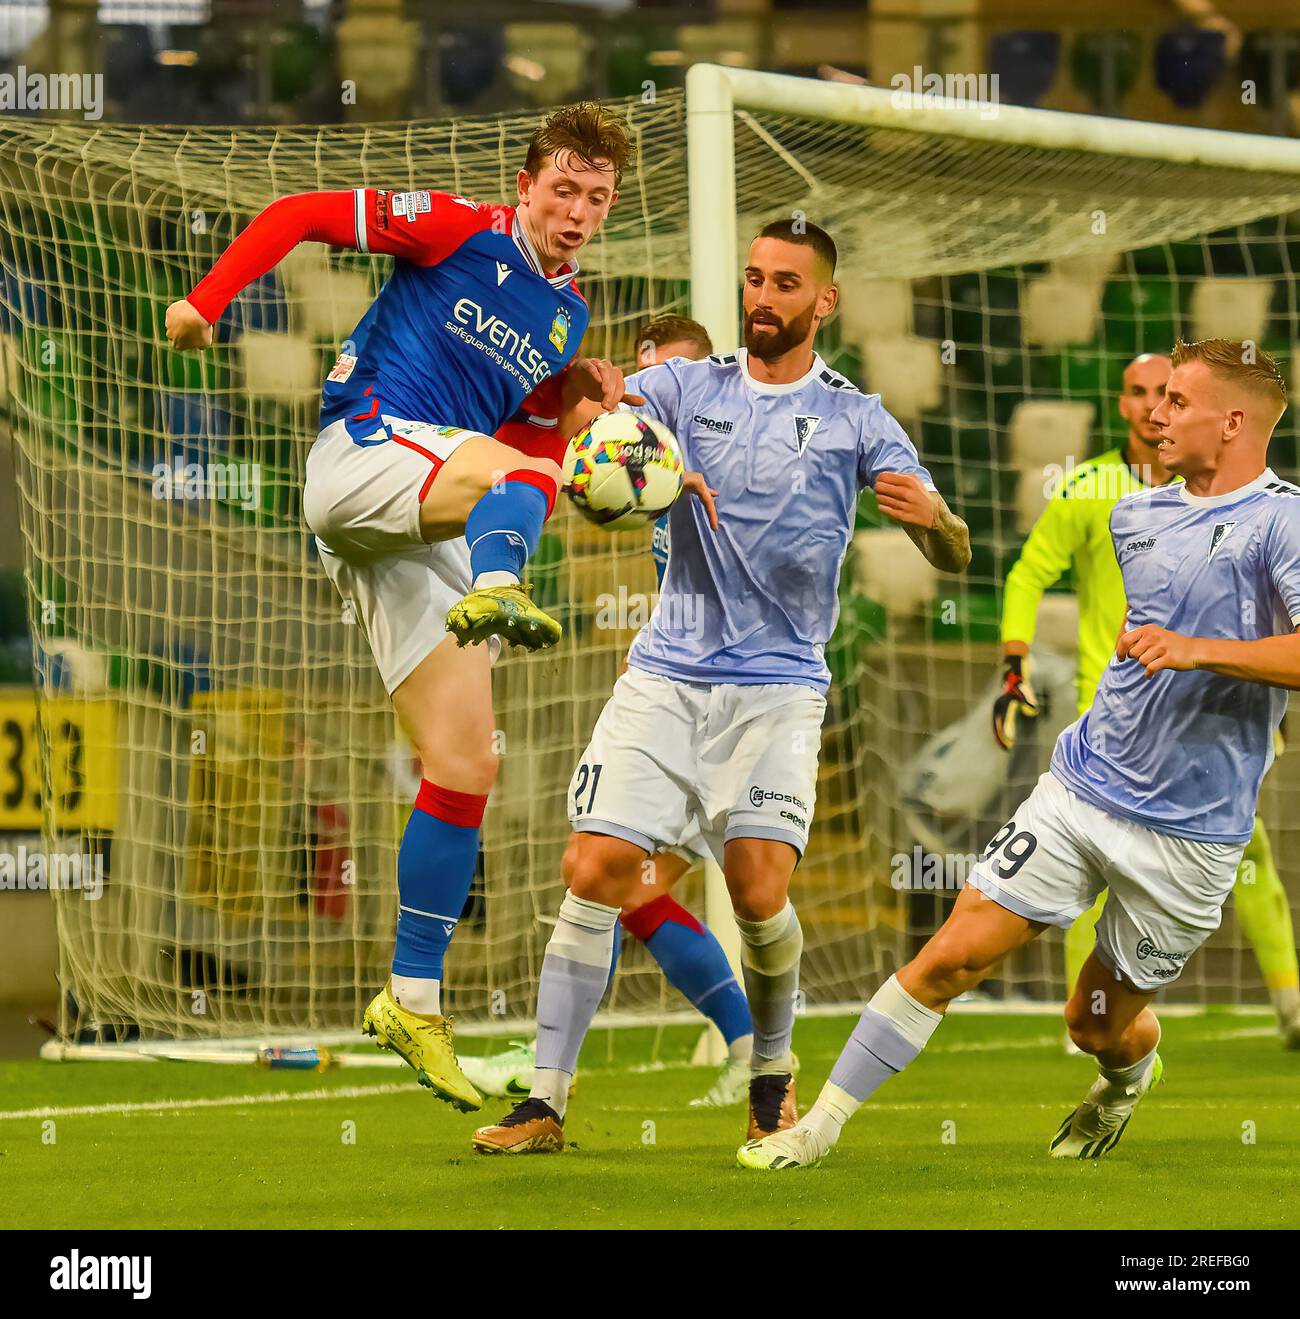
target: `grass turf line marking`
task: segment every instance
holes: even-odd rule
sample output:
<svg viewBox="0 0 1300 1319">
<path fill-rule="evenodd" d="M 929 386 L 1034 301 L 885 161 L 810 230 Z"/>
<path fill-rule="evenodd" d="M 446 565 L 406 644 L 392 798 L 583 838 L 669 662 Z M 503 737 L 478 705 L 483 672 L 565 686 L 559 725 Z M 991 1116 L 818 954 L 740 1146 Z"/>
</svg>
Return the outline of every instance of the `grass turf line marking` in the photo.
<svg viewBox="0 0 1300 1319">
<path fill-rule="evenodd" d="M 420 1092 L 409 1084 L 386 1083 L 377 1085 L 322 1088 L 314 1090 L 270 1092 L 255 1094 L 181 1100 L 166 1100 L 110 1104 L 36 1108 L 24 1110 L 0 1111 L 0 1121 L 99 1115 L 128 1115 L 138 1113 L 175 1111 L 324 1100 L 362 1098 L 374 1095 L 415 1094 Z"/>
</svg>

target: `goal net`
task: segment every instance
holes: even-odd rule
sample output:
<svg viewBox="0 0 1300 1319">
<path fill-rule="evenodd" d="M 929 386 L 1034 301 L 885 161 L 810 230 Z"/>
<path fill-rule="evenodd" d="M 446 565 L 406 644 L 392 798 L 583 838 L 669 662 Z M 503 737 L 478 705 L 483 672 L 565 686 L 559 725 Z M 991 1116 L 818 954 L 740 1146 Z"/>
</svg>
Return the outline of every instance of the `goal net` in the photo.
<svg viewBox="0 0 1300 1319">
<path fill-rule="evenodd" d="M 418 781 L 358 629 L 324 577 L 301 519 L 300 494 L 321 379 L 387 273 L 387 260 L 304 246 L 235 302 L 206 355 L 172 354 L 161 320 L 253 213 L 286 192 L 367 184 L 509 199 L 534 116 L 320 128 L 151 129 L 14 120 L 0 122 L 0 400 L 14 451 L 36 681 L 40 782 L 27 788 L 49 854 L 87 859 L 84 880 L 55 886 L 64 1038 L 299 1036 L 349 1030 L 387 973 L 396 913 L 395 850 Z M 931 736 L 986 704 L 996 671 L 1000 583 L 1040 503 L 1045 471 L 1117 441 L 1117 373 L 1138 349 L 1166 349 L 1176 333 L 1238 335 L 1290 356 L 1294 333 L 1300 168 L 1293 145 L 1013 111 L 897 109 L 881 91 L 693 69 L 689 95 L 623 103 L 640 155 L 579 282 L 593 309 L 587 351 L 630 362 L 636 328 L 650 314 L 695 311 L 725 350 L 735 345 L 739 254 L 761 221 L 797 212 L 829 229 L 840 244 L 843 308 L 819 345 L 829 364 L 886 397 L 973 534 L 976 556 L 968 579 L 935 578 L 864 501 L 844 577 L 814 834 L 793 893 L 806 931 L 803 1010 L 860 1003 L 940 919 L 963 855 L 978 850 L 1041 766 L 1051 741 L 1040 727 L 1009 760 L 968 735 L 948 757 L 921 754 Z M 652 600 L 654 576 L 645 539 L 604 535 L 560 503 L 533 563 L 541 600 L 563 620 L 567 639 L 555 652 L 504 658 L 494 676 L 502 770 L 485 818 L 482 866 L 447 962 L 450 1009 L 474 1029 L 520 1029 L 531 1015 L 543 950 L 560 897 L 567 778 Z M 1193 1001 L 1251 1002 L 1263 992 L 1232 918 L 1174 992 Z M 626 949 L 608 1003 L 617 1020 L 651 1021 L 686 1008 L 637 944 Z M 1061 997 L 1060 942 L 1051 939 L 1013 960 L 990 992 L 1015 999 Z M 1283 757 L 1267 785 L 1263 808 L 1292 894 L 1291 775 Z M 1059 593 L 1045 607 L 1060 660 L 1069 693 L 1069 597 Z M 1288 418 L 1273 463 L 1286 474 L 1296 461 Z M 706 884 L 692 873 L 681 897 L 702 914 Z"/>
</svg>

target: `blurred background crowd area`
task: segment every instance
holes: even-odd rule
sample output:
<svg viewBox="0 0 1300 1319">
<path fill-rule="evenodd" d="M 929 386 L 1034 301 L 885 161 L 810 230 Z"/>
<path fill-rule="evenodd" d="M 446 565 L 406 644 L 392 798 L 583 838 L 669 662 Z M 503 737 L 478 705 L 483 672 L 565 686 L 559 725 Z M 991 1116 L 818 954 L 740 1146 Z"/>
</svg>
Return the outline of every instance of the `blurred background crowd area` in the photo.
<svg viewBox="0 0 1300 1319">
<path fill-rule="evenodd" d="M 0 0 L 0 74 L 18 69 L 102 73 L 105 121 L 151 123 L 340 123 L 514 111 L 585 97 L 638 96 L 681 85 L 691 63 L 706 61 L 806 76 L 867 80 L 885 86 L 900 72 L 997 74 L 1001 102 L 1247 131 L 1292 133 L 1300 110 L 1300 10 L 1292 0 L 1095 0 L 1087 4 L 1040 0 L 612 0 L 449 3 L 444 0 Z"/>
</svg>

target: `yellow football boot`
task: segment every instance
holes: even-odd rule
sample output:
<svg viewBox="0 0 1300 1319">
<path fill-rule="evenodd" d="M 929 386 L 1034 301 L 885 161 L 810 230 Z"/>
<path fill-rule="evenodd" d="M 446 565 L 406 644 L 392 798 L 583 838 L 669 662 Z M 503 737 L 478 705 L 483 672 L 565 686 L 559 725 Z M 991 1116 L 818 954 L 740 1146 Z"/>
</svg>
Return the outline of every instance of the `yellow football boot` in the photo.
<svg viewBox="0 0 1300 1319">
<path fill-rule="evenodd" d="M 527 583 L 488 587 L 472 590 L 447 613 L 446 628 L 461 646 L 482 642 L 495 635 L 507 642 L 534 651 L 554 646 L 563 636 L 562 625 L 537 606 L 531 598 L 532 584 Z"/>
<path fill-rule="evenodd" d="M 386 986 L 367 1007 L 363 1019 L 363 1032 L 375 1039 L 377 1046 L 395 1052 L 416 1071 L 419 1083 L 431 1089 L 437 1097 L 463 1112 L 478 1111 L 482 1106 L 482 1097 L 461 1071 L 455 1053 L 451 1018 L 440 1016 L 421 1016 L 402 1009 L 392 997 L 390 986 Z"/>
</svg>

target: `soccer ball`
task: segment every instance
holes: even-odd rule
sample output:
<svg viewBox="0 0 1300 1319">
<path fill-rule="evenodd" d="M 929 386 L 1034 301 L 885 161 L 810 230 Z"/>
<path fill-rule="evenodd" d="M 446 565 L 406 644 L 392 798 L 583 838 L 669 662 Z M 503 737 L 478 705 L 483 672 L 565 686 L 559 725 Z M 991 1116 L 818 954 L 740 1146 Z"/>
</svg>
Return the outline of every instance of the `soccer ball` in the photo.
<svg viewBox="0 0 1300 1319">
<path fill-rule="evenodd" d="M 608 530 L 621 531 L 642 528 L 658 520 L 681 491 L 683 468 L 679 447 L 673 434 L 661 423 L 623 410 L 600 416 L 570 440 L 563 465 L 564 489 L 579 512 L 588 520 Z"/>
</svg>

